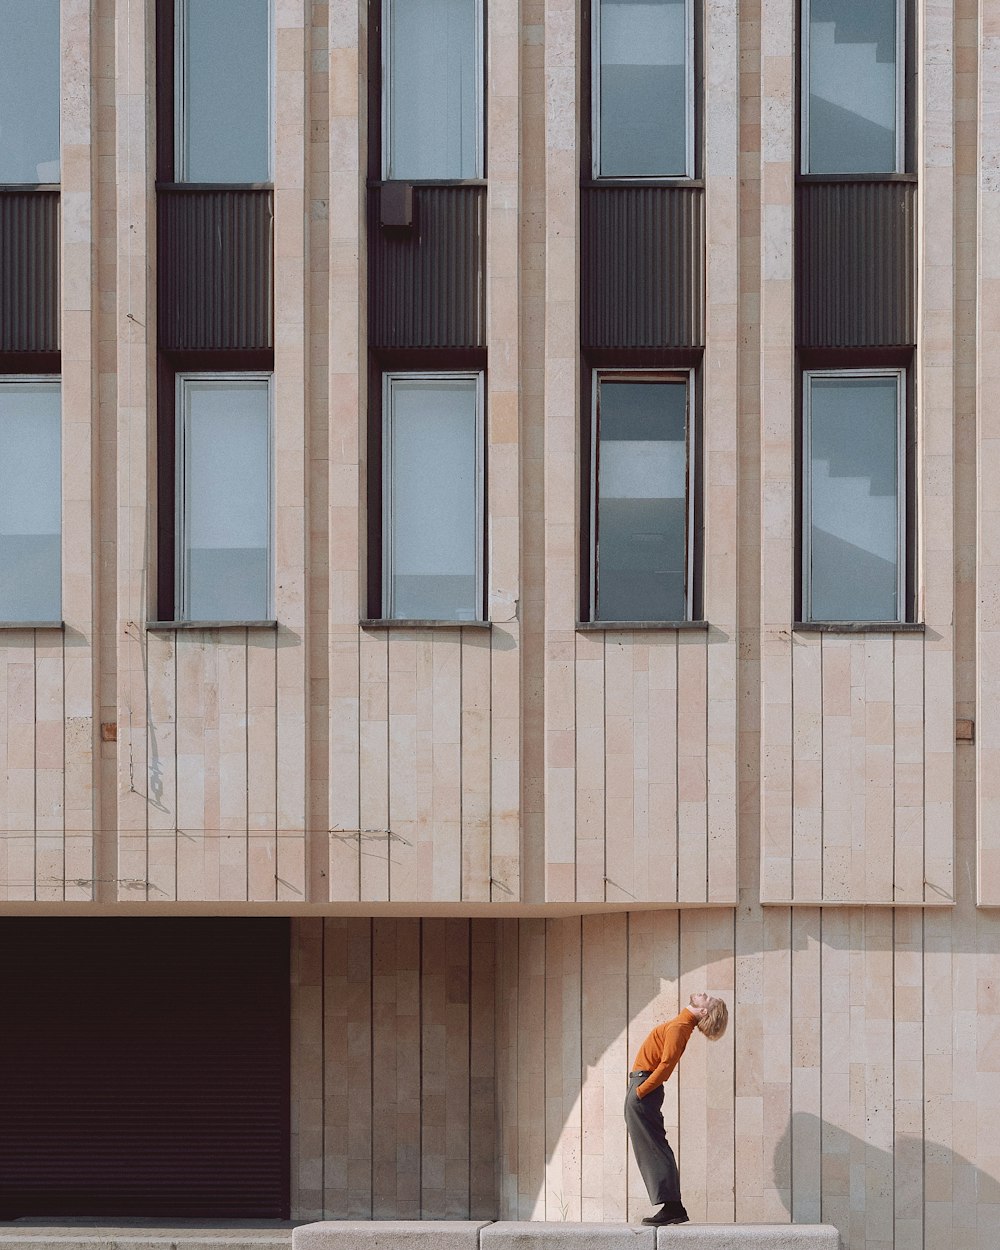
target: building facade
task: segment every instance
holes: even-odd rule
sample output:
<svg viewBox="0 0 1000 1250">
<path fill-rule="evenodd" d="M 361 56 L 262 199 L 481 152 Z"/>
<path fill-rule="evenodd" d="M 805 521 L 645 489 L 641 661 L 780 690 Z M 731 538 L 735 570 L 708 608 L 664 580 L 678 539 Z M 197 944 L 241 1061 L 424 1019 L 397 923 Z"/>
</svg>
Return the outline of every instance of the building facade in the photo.
<svg viewBox="0 0 1000 1250">
<path fill-rule="evenodd" d="M 851 1249 L 994 1246 L 1000 1201 L 1000 799 L 994 779 L 1000 759 L 1000 419 L 990 379 L 1000 367 L 1000 5 L 994 0 L 663 0 L 370 0 L 4 0 L 0 9 L 0 411 L 0 924 L 7 1004 L 0 1216 L 98 1214 L 625 1220 L 648 1210 L 620 1116 L 626 1073 L 644 1032 L 701 988 L 728 998 L 732 1025 L 719 1044 L 692 1043 L 664 1104 L 693 1220 L 834 1222 Z"/>
</svg>

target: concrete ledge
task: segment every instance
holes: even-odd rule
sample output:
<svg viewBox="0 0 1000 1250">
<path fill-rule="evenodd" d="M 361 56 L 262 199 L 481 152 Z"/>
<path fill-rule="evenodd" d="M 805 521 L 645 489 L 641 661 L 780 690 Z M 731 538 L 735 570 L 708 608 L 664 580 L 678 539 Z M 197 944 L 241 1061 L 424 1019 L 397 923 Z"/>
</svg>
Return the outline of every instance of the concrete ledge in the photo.
<svg viewBox="0 0 1000 1250">
<path fill-rule="evenodd" d="M 835 1227 L 824 1225 L 692 1224 L 657 1228 L 622 1223 L 423 1221 L 329 1221 L 296 1227 L 292 1235 L 292 1250 L 511 1250 L 839 1250 L 839 1237 Z"/>
<path fill-rule="evenodd" d="M 658 1229 L 657 1250 L 724 1250 L 818 1250 L 839 1250 L 839 1234 L 835 1227 L 828 1225 L 731 1225 L 688 1224 Z"/>
<path fill-rule="evenodd" d="M 621 1247 L 630 1250 L 656 1250 L 656 1229 L 639 1225 L 597 1223 L 539 1222 L 497 1222 L 483 1229 L 480 1239 L 481 1250 L 616 1250 Z"/>
<path fill-rule="evenodd" d="M 293 1230 L 292 1250 L 400 1250 L 474 1250 L 478 1250 L 480 1233 L 487 1225 L 487 1221 L 327 1221 L 305 1225 Z"/>
<path fill-rule="evenodd" d="M 5 1250 L 292 1250 L 292 1228 L 208 1228 L 163 1226 L 158 1228 L 123 1226 L 108 1224 L 89 1226 L 45 1226 L 27 1227 L 0 1223 L 0 1249 Z"/>
</svg>

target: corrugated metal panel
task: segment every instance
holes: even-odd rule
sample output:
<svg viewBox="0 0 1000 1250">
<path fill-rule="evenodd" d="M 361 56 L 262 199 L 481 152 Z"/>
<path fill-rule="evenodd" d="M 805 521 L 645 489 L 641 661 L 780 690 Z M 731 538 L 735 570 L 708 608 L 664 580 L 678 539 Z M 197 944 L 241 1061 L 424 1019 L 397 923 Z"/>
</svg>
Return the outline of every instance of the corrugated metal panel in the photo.
<svg viewBox="0 0 1000 1250">
<path fill-rule="evenodd" d="M 916 183 L 903 181 L 869 182 L 810 182 L 797 185 L 796 249 L 797 261 L 796 317 L 798 346 L 816 348 L 906 346 L 915 343 L 915 223 Z"/>
<path fill-rule="evenodd" d="M 584 348 L 668 348 L 701 347 L 704 341 L 704 199 L 701 187 L 598 186 L 581 189 L 581 340 Z"/>
<path fill-rule="evenodd" d="M 485 315 L 486 190 L 485 186 L 415 186 L 413 230 L 385 229 L 380 223 L 380 187 L 370 189 L 368 222 L 370 346 L 377 348 L 480 348 L 486 346 Z"/>
<path fill-rule="evenodd" d="M 59 192 L 54 190 L 1 190 L 0 195 L 0 350 L 16 352 L 59 351 Z"/>
<path fill-rule="evenodd" d="M 158 192 L 158 345 L 165 350 L 267 349 L 273 346 L 272 320 L 273 254 L 273 198 L 270 189 L 222 189 L 170 188 Z"/>
<path fill-rule="evenodd" d="M 33 918 L 0 918 L 0 999 L 5 1007 L 0 1039 L 0 1219 L 20 1216 L 287 1217 L 289 1205 L 289 929 L 287 920 L 247 918 Z"/>
</svg>

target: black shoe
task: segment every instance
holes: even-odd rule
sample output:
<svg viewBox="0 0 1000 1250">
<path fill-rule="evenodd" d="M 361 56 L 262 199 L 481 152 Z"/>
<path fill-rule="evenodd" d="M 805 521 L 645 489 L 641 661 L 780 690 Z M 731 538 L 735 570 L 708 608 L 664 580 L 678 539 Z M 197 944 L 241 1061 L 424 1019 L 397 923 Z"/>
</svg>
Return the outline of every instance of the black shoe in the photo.
<svg viewBox="0 0 1000 1250">
<path fill-rule="evenodd" d="M 688 1215 L 682 1203 L 678 1202 L 670 1202 L 664 1204 L 661 1209 L 652 1215 L 642 1219 L 642 1224 L 655 1226 L 681 1224 L 689 1221 Z"/>
</svg>

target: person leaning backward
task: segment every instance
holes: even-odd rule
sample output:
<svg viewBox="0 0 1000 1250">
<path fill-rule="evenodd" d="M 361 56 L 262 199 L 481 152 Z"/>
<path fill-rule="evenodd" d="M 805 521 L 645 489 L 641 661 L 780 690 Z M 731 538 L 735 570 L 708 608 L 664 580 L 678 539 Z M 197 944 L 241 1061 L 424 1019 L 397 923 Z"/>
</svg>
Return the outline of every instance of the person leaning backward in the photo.
<svg viewBox="0 0 1000 1250">
<path fill-rule="evenodd" d="M 674 1154 L 666 1138 L 662 1113 L 663 1085 L 675 1068 L 695 1028 L 711 1040 L 718 1040 L 726 1031 L 729 1012 L 724 1001 L 705 993 L 690 995 L 689 1004 L 677 1016 L 653 1029 L 640 1046 L 629 1079 L 624 1111 L 628 1133 L 640 1172 L 651 1202 L 662 1204 L 660 1210 L 642 1220 L 647 1225 L 677 1224 L 687 1222 L 688 1216 L 682 1203 L 678 1170 Z"/>
</svg>

